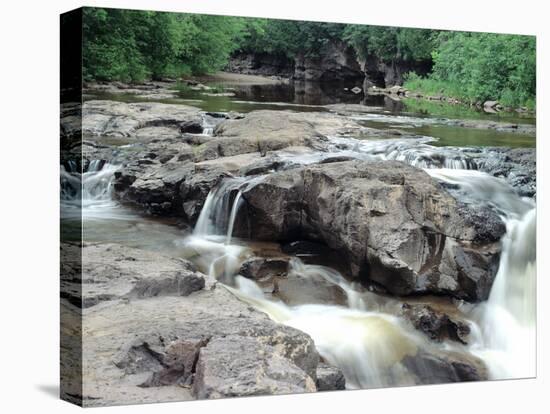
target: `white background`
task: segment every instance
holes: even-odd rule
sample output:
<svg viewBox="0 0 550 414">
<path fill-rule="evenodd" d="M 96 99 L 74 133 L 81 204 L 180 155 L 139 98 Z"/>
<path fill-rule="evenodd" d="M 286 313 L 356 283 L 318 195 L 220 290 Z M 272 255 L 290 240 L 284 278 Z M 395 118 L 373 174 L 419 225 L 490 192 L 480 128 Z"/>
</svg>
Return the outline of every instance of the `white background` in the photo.
<svg viewBox="0 0 550 414">
<path fill-rule="evenodd" d="M 343 412 L 466 413 L 548 412 L 550 387 L 548 362 L 549 290 L 549 255 L 544 236 L 550 214 L 548 207 L 548 135 L 550 63 L 549 14 L 544 0 L 500 1 L 485 0 L 425 1 L 397 0 L 371 2 L 367 1 L 229 0 L 119 0 L 82 2 L 74 0 L 38 1 L 8 0 L 2 2 L 0 29 L 0 115 L 0 206 L 1 210 L 0 283 L 1 324 L 0 329 L 0 408 L 3 413 L 22 412 L 59 413 L 74 412 L 78 409 L 58 399 L 58 234 L 58 143 L 59 13 L 84 5 L 288 18 L 388 25 L 536 34 L 538 38 L 538 123 L 537 127 L 538 181 L 538 307 L 538 378 L 534 380 L 506 381 L 330 393 L 296 396 L 248 398 L 98 409 L 113 413 L 175 413 L 189 410 L 197 413 L 268 412 Z"/>
</svg>

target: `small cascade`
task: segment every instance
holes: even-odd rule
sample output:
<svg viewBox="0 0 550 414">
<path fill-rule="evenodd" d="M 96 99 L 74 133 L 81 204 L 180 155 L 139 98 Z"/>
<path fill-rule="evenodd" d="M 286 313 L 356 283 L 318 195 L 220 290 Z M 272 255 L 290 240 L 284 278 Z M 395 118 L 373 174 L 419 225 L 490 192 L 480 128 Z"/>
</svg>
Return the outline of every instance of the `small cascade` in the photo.
<svg viewBox="0 0 550 414">
<path fill-rule="evenodd" d="M 448 169 L 426 169 L 427 173 L 434 178 L 442 182 L 458 188 L 458 190 L 450 187 L 449 191 L 454 192 L 458 191 L 460 194 L 460 198 L 467 201 L 484 203 L 493 207 L 503 215 L 507 217 L 519 217 L 524 215 L 528 211 L 534 208 L 534 204 L 533 200 L 519 197 L 513 187 L 504 180 L 483 172 Z"/>
<path fill-rule="evenodd" d="M 211 116 L 204 114 L 202 117 L 202 129 L 203 127 L 202 135 L 210 136 L 214 135 L 213 134 L 214 129 L 217 124 L 216 119 Z"/>
<path fill-rule="evenodd" d="M 415 383 L 415 377 L 401 362 L 407 356 L 414 357 L 419 347 L 429 346 L 419 334 L 401 323 L 398 318 L 387 313 L 353 309 L 352 304 L 348 307 L 306 304 L 290 307 L 281 302 L 267 300 L 258 285 L 252 280 L 237 276 L 236 281 L 237 289 L 228 287 L 239 298 L 266 313 L 274 320 L 307 333 L 312 337 L 321 356 L 329 363 L 341 368 L 346 378 L 346 388 L 351 389 L 380 387 L 406 384 L 411 385 Z M 313 277 L 321 276 L 344 286 L 351 292 L 352 290 L 339 273 L 323 267 L 315 267 L 295 261 L 294 270 Z"/>
<path fill-rule="evenodd" d="M 114 173 L 119 167 L 101 160 L 92 160 L 86 165 L 83 173 L 78 172 L 76 165 L 73 160 L 68 171 L 64 165 L 61 165 L 60 177 L 61 181 L 61 211 L 62 217 L 80 217 L 90 219 L 97 216 L 104 217 L 112 214 L 112 210 L 116 208 L 118 204 L 113 200 L 112 196 Z"/>
<path fill-rule="evenodd" d="M 479 169 L 473 158 L 463 153 L 460 148 L 442 147 L 435 147 L 428 144 L 434 141 L 434 138 L 427 137 L 421 138 L 397 139 L 374 140 L 362 140 L 344 137 L 331 137 L 330 142 L 329 151 L 347 154 L 349 152 L 369 156 L 383 160 L 393 160 L 402 161 L 419 168 L 436 169 L 443 168 L 472 170 Z"/>
<path fill-rule="evenodd" d="M 241 189 L 248 181 L 243 178 L 226 178 L 216 188 L 210 191 L 205 201 L 194 230 L 194 235 L 201 236 L 217 236 L 224 235 L 230 240 L 232 233 L 239 205 Z M 231 197 L 235 197 L 232 202 Z M 234 208 L 229 208 L 231 204 Z M 228 233 L 231 229 L 231 234 Z"/>
<path fill-rule="evenodd" d="M 445 170 L 426 170 L 429 174 L 438 180 L 458 187 L 462 198 L 467 201 L 482 203 L 491 206 L 499 211 L 506 226 L 506 233 L 502 240 L 502 252 L 498 271 L 488 301 L 475 308 L 472 312 L 472 319 L 477 325 L 471 351 L 483 359 L 488 366 L 492 379 L 499 379 L 529 377 L 535 375 L 536 329 L 536 210 L 534 200 L 519 197 L 510 185 L 502 179 L 477 171 Z"/>
<path fill-rule="evenodd" d="M 242 202 L 242 193 L 247 186 L 255 184 L 261 180 L 262 176 L 252 177 L 227 178 L 223 180 L 213 189 L 209 192 L 196 224 L 192 235 L 182 241 L 186 257 L 195 262 L 202 271 L 229 284 L 233 284 L 233 277 L 237 272 L 242 262 L 250 253 L 248 247 L 238 244 L 232 244 L 234 240 L 233 235 L 234 228 Z"/>
<path fill-rule="evenodd" d="M 345 292 L 349 308 L 354 309 L 363 310 L 367 309 L 367 303 L 363 294 L 359 293 L 353 285 L 343 277 L 340 273 L 333 269 L 325 266 L 306 264 L 301 260 L 297 258 L 292 258 L 290 262 L 289 271 L 289 277 L 293 277 L 293 274 L 307 279 L 322 279 L 330 284 L 338 286 Z"/>
<path fill-rule="evenodd" d="M 227 245 L 231 244 L 231 242 L 233 231 L 235 221 L 242 199 L 241 200 L 242 195 L 242 191 L 240 190 L 239 190 L 236 195 L 231 209 L 229 218 L 229 222 L 227 227 L 226 244 Z"/>
</svg>

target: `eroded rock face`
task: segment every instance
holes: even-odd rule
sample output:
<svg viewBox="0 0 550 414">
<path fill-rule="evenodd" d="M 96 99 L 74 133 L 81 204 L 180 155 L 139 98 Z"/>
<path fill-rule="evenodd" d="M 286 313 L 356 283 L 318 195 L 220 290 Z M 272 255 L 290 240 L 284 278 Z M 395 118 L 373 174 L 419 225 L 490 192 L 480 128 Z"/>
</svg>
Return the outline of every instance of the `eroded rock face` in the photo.
<svg viewBox="0 0 550 414">
<path fill-rule="evenodd" d="M 255 310 L 240 300 L 212 278 L 197 272 L 189 262 L 164 256 L 160 254 L 111 244 L 107 245 L 84 245 L 82 249 L 83 265 L 83 288 L 85 297 L 94 297 L 102 288 L 113 294 L 110 298 L 81 309 L 71 305 L 72 301 L 67 296 L 63 300 L 65 312 L 83 312 L 82 329 L 84 337 L 82 358 L 83 386 L 83 403 L 87 406 L 185 400 L 185 399 L 314 391 L 319 357 L 312 340 L 307 334 L 272 321 L 265 314 Z M 68 284 L 74 271 L 68 267 L 65 272 Z"/>
<path fill-rule="evenodd" d="M 324 45 L 318 57 L 308 56 L 299 53 L 295 58 L 294 73 L 294 79 L 298 80 L 315 81 L 339 81 L 353 79 L 362 81 L 364 76 L 359 65 L 354 49 L 341 41 L 331 41 Z"/>
<path fill-rule="evenodd" d="M 494 176 L 504 178 L 521 196 L 528 197 L 534 197 L 537 191 L 536 184 L 536 148 L 492 148 L 488 151 L 486 156 L 480 154 L 480 168 Z"/>
<path fill-rule="evenodd" d="M 294 240 L 303 238 L 322 241 L 332 248 L 346 254 L 349 259 L 351 274 L 382 285 L 391 293 L 402 295 L 422 293 L 448 294 L 464 299 L 475 301 L 486 299 L 497 270 L 500 249 L 498 241 L 502 233 L 494 234 L 479 223 L 474 227 L 465 210 L 457 208 L 457 201 L 441 188 L 425 172 L 398 162 L 372 162 L 353 161 L 309 166 L 270 175 L 260 183 L 244 191 L 243 196 L 247 203 L 248 219 L 256 238 L 268 240 Z"/>
</svg>

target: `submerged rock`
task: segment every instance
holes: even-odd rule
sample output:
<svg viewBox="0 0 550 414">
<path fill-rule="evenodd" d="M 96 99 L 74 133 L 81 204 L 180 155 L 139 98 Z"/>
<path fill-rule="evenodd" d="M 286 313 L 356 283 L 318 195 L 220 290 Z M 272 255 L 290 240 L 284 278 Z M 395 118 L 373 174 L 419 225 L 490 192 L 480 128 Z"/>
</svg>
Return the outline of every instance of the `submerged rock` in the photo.
<svg viewBox="0 0 550 414">
<path fill-rule="evenodd" d="M 458 208 L 457 201 L 438 185 L 423 171 L 399 162 L 371 162 L 351 161 L 309 166 L 273 174 L 243 192 L 243 198 L 247 203 L 247 219 L 257 239 L 281 241 L 303 239 L 322 241 L 332 248 L 345 254 L 349 261 L 351 274 L 383 286 L 391 293 L 402 295 L 424 293 L 447 294 L 472 301 L 487 299 L 498 265 L 500 247 L 498 241 L 502 233 L 494 234 L 481 223 L 472 226 L 467 210 Z"/>
</svg>

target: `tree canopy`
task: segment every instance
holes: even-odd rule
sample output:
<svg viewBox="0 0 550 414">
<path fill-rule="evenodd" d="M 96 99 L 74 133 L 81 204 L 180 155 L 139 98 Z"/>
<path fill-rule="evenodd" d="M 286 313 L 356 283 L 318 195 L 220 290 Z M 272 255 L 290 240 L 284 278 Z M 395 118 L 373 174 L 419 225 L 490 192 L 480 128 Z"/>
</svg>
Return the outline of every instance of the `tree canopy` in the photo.
<svg viewBox="0 0 550 414">
<path fill-rule="evenodd" d="M 536 79 L 535 38 L 530 36 L 453 32 L 421 29 L 253 18 L 97 8 L 85 8 L 83 19 L 83 63 L 84 79 L 137 81 L 149 78 L 209 73 L 222 69 L 234 52 L 273 54 L 293 59 L 299 53 L 307 56 L 318 55 L 326 43 L 336 40 L 352 46 L 361 59 L 375 58 L 384 63 L 433 63 L 433 71 L 425 79 L 410 73 L 408 85 L 431 92 L 437 91 L 468 100 L 498 99 L 514 105 L 534 100 Z"/>
</svg>

